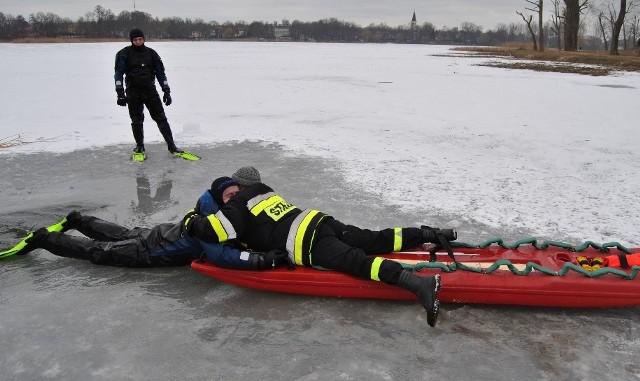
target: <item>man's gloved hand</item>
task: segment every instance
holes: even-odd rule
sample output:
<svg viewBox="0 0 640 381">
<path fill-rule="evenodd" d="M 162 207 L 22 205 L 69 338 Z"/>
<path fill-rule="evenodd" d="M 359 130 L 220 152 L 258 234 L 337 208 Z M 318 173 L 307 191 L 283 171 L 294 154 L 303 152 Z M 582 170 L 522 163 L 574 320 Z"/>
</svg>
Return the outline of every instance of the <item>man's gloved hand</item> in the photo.
<svg viewBox="0 0 640 381">
<path fill-rule="evenodd" d="M 285 251 L 277 249 L 269 251 L 263 254 L 266 268 L 272 268 L 274 269 L 280 265 L 288 263 L 289 259 L 288 253 Z"/>
<path fill-rule="evenodd" d="M 287 264 L 290 268 L 292 265 L 287 252 L 279 249 L 275 249 L 264 253 L 250 253 L 249 264 L 250 268 L 256 270 L 274 269 L 280 265 Z"/>
<path fill-rule="evenodd" d="M 428 226 L 421 226 L 423 233 L 423 242 L 440 243 L 439 236 L 447 241 L 455 241 L 457 238 L 457 233 L 455 229 L 446 229 L 432 228 Z"/>
<path fill-rule="evenodd" d="M 123 88 L 116 88 L 117 98 L 117 104 L 120 106 L 126 106 L 127 103 L 124 90 Z"/>
<path fill-rule="evenodd" d="M 163 101 L 166 106 L 170 106 L 172 103 L 172 99 L 170 93 L 170 88 L 168 87 L 163 87 L 162 89 L 164 93 L 163 96 Z"/>
<path fill-rule="evenodd" d="M 183 235 L 190 236 L 192 236 L 191 228 L 194 219 L 192 218 L 199 215 L 196 212 L 192 210 L 186 214 L 182 221 L 182 231 Z"/>
</svg>

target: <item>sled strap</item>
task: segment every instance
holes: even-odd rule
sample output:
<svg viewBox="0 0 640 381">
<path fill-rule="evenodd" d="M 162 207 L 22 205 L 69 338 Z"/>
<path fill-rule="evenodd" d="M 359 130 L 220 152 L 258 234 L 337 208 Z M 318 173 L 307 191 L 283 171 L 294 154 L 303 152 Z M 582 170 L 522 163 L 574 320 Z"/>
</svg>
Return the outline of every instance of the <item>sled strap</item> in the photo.
<svg viewBox="0 0 640 381">
<path fill-rule="evenodd" d="M 626 269 L 630 267 L 628 262 L 627 260 L 627 256 L 623 254 L 622 254 L 617 255 L 617 256 L 620 262 L 620 267 L 624 269 Z"/>
<path fill-rule="evenodd" d="M 434 231 L 438 241 L 435 246 L 430 252 L 430 262 L 437 262 L 437 257 L 436 252 L 443 249 L 445 250 L 454 263 L 458 264 L 458 262 L 454 256 L 451 243 L 443 236 L 443 234 L 436 230 Z"/>
</svg>

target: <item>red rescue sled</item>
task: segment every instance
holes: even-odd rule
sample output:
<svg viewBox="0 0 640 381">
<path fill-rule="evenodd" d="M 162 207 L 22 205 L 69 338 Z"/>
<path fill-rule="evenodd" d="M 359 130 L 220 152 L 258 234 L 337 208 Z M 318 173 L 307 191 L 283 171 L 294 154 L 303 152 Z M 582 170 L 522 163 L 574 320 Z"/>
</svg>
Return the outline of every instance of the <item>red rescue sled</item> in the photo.
<svg viewBox="0 0 640 381">
<path fill-rule="evenodd" d="M 483 248 L 454 248 L 456 261 L 468 267 L 466 271 L 455 267 L 447 253 L 437 252 L 438 261 L 429 264 L 430 254 L 419 250 L 379 255 L 384 258 L 396 260 L 417 268 L 417 275 L 432 275 L 438 273 L 442 276 L 441 302 L 560 307 L 609 307 L 640 306 L 640 275 L 634 276 L 640 270 L 637 266 L 626 270 L 607 268 L 588 271 L 577 264 L 576 257 L 601 258 L 625 253 L 616 248 L 604 253 L 592 247 L 576 252 L 560 248 L 538 249 L 530 244 L 511 249 L 494 245 Z M 229 284 L 266 291 L 334 297 L 367 298 L 399 300 L 417 300 L 415 295 L 403 289 L 380 282 L 371 281 L 332 271 L 299 266 L 294 270 L 279 268 L 274 270 L 258 271 L 226 269 L 207 262 L 194 261 L 191 268 Z M 634 253 L 640 253 L 640 248 L 629 250 Z M 436 268 L 422 268 L 425 266 L 441 266 Z"/>
</svg>

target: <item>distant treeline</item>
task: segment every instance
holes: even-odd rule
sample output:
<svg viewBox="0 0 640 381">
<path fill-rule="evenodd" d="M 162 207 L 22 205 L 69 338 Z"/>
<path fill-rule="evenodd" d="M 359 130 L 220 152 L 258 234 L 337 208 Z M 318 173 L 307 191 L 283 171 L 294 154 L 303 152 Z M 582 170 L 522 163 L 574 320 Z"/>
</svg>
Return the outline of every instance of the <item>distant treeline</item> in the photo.
<svg viewBox="0 0 640 381">
<path fill-rule="evenodd" d="M 460 27 L 436 29 L 429 21 L 412 27 L 409 22 L 405 25 L 391 27 L 384 24 L 371 24 L 365 27 L 333 18 L 309 22 L 283 20 L 279 23 L 251 22 L 224 22 L 184 19 L 179 17 L 155 18 L 148 13 L 137 11 L 123 11 L 116 15 L 110 10 L 99 5 L 75 21 L 49 12 L 32 13 L 27 20 L 21 14 L 16 17 L 0 12 L 0 40 L 9 41 L 29 38 L 127 38 L 129 30 L 135 27 L 142 29 L 149 39 L 228 39 L 282 40 L 331 42 L 352 42 L 446 44 L 463 44 L 496 45 L 512 42 L 527 42 L 531 39 L 524 23 L 498 24 L 494 30 L 483 31 L 483 27 L 469 22 L 462 23 Z M 547 46 L 553 47 L 557 38 L 550 32 L 546 34 L 549 41 Z"/>
</svg>

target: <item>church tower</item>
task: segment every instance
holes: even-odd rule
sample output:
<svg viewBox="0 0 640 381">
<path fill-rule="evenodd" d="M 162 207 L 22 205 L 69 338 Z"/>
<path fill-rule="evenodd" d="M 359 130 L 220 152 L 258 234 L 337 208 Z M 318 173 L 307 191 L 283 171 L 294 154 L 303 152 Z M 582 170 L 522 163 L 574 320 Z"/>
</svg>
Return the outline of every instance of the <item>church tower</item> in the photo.
<svg viewBox="0 0 640 381">
<path fill-rule="evenodd" d="M 414 10 L 412 19 L 410 24 L 410 28 L 412 37 L 412 42 L 417 42 L 418 36 L 418 30 L 416 17 L 415 10 Z"/>
</svg>

